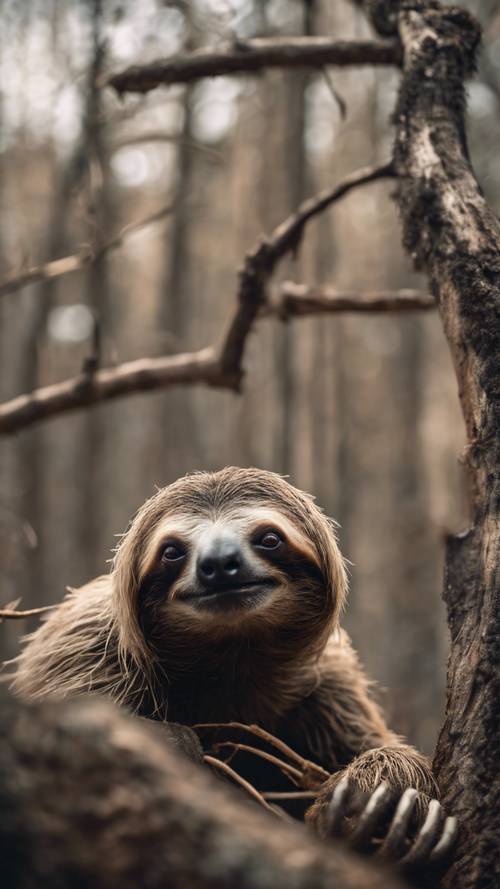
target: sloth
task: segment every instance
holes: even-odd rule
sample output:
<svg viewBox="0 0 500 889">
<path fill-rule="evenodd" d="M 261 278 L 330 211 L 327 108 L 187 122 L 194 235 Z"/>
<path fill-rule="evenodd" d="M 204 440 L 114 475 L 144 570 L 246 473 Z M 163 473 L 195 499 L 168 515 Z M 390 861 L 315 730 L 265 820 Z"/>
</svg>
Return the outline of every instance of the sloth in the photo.
<svg viewBox="0 0 500 889">
<path fill-rule="evenodd" d="M 200 724 L 257 724 L 283 741 L 304 757 L 321 765 L 331 775 L 304 817 L 322 836 L 347 835 L 352 845 L 412 865 L 436 863 L 449 855 L 456 823 L 441 810 L 429 761 L 388 728 L 360 662 L 339 622 L 347 591 L 346 567 L 338 546 L 334 525 L 308 496 L 271 471 L 230 467 L 214 473 L 193 473 L 160 490 L 139 509 L 118 545 L 110 574 L 71 592 L 28 639 L 18 659 L 12 690 L 25 698 L 64 697 L 91 692 L 104 693 L 140 717 L 191 727 Z M 239 751 L 230 763 L 260 791 L 282 791 L 284 778 L 266 760 Z M 231 726 L 233 743 L 242 739 Z"/>
</svg>

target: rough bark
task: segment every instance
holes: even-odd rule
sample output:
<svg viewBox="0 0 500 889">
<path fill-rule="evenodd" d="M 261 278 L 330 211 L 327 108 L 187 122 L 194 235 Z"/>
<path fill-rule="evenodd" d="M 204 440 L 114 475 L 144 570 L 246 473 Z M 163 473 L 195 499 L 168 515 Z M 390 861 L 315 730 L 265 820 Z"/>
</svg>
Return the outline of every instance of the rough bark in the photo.
<svg viewBox="0 0 500 889">
<path fill-rule="evenodd" d="M 500 225 L 487 206 L 469 163 L 464 126 L 464 79 L 474 68 L 480 28 L 464 9 L 442 8 L 436 3 L 405 2 L 400 5 L 398 25 L 404 51 L 404 72 L 396 114 L 395 164 L 398 175 L 397 199 L 402 219 L 404 244 L 420 268 L 426 269 L 437 301 L 454 363 L 468 438 L 466 461 L 471 481 L 472 525 L 465 533 L 449 539 L 444 590 L 451 634 L 446 717 L 437 748 L 435 765 L 445 804 L 462 822 L 462 834 L 454 866 L 445 880 L 446 887 L 483 887 L 499 885 L 498 853 L 500 785 L 498 775 L 499 747 L 496 719 L 498 692 L 500 557 Z"/>
<path fill-rule="evenodd" d="M 411 312 L 421 310 L 435 310 L 437 301 L 430 295 L 412 289 L 348 292 L 337 291 L 333 288 L 317 286 L 309 286 L 285 281 L 281 288 L 280 298 L 274 301 L 265 314 L 278 314 L 283 318 L 342 312 L 374 313 L 383 312 Z"/>
<path fill-rule="evenodd" d="M 0 849 L 3 889 L 31 889 L 42 885 L 48 889 L 137 889 L 161 889 L 165 887 L 267 889 L 280 886 L 295 889 L 403 889 L 399 880 L 390 873 L 335 846 L 320 843 L 303 825 L 287 823 L 266 813 L 211 776 L 208 771 L 174 751 L 180 739 L 183 750 L 190 739 L 169 738 L 165 730 L 124 715 L 103 700 L 29 706 L 3 700 L 0 721 Z M 191 744 L 190 756 L 197 759 L 197 752 Z"/>
<path fill-rule="evenodd" d="M 396 42 L 348 41 L 335 41 L 321 37 L 291 37 L 287 38 L 258 38 L 226 45 L 216 50 L 203 48 L 191 53 L 179 54 L 141 66 L 133 66 L 109 78 L 108 83 L 119 92 L 147 92 L 159 86 L 196 81 L 201 78 L 256 71 L 271 67 L 288 68 L 320 67 L 324 65 L 348 66 L 353 65 L 397 65 L 400 61 L 400 48 Z"/>
</svg>

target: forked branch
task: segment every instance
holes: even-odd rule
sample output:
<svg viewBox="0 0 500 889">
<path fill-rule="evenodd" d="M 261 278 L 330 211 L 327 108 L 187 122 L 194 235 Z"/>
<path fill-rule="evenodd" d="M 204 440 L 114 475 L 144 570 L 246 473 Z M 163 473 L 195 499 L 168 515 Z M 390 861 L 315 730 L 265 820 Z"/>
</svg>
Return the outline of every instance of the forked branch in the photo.
<svg viewBox="0 0 500 889">
<path fill-rule="evenodd" d="M 236 306 L 220 345 L 208 347 L 196 352 L 156 358 L 144 358 L 122 364 L 112 368 L 99 369 L 91 374 L 83 373 L 71 379 L 42 388 L 15 398 L 0 406 L 0 434 L 12 434 L 35 423 L 70 411 L 134 393 L 164 389 L 173 385 L 200 383 L 215 387 L 239 390 L 243 374 L 242 365 L 246 341 L 258 315 L 267 302 L 267 287 L 276 267 L 285 255 L 298 249 L 303 232 L 308 221 L 326 209 L 356 187 L 394 175 L 391 163 L 380 166 L 366 167 L 344 178 L 335 188 L 325 191 L 303 203 L 296 212 L 275 228 L 269 237 L 261 239 L 253 250 L 246 257 L 240 276 Z"/>
<path fill-rule="evenodd" d="M 308 776 L 309 789 L 313 778 L 315 788 L 321 785 L 330 777 L 330 773 L 322 767 L 303 757 L 283 741 L 258 725 L 248 724 L 233 721 L 228 723 L 202 723 L 192 726 L 196 731 L 225 730 L 233 730 L 247 732 L 262 740 L 279 751 L 291 762 L 297 766 L 294 777 L 298 777 L 297 772 Z M 221 746 L 221 742 L 215 741 L 215 745 Z M 255 753 L 255 747 L 251 751 Z"/>
</svg>

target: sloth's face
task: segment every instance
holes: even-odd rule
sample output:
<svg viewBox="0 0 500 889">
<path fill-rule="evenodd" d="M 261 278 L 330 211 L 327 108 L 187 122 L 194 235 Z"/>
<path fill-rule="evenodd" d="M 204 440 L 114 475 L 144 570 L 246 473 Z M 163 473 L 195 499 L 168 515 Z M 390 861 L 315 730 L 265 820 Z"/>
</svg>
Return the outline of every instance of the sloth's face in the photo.
<svg viewBox="0 0 500 889">
<path fill-rule="evenodd" d="M 276 510 L 263 506 L 248 507 L 203 515 L 167 515 L 159 524 L 142 557 L 139 602 L 145 628 L 153 628 L 157 619 L 184 619 L 185 625 L 210 623 L 234 631 L 251 621 L 272 620 L 273 613 L 284 621 L 283 599 L 291 617 L 301 605 L 300 596 L 317 599 L 317 612 L 324 604 L 324 584 L 317 554 L 312 544 L 288 517 Z"/>
</svg>

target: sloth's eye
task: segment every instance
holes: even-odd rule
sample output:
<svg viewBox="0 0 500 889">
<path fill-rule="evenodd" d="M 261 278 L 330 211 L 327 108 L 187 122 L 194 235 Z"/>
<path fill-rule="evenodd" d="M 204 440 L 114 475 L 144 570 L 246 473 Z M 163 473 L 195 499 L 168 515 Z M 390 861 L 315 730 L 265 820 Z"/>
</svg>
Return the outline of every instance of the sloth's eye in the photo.
<svg viewBox="0 0 500 889">
<path fill-rule="evenodd" d="M 170 542 L 163 547 L 161 556 L 162 560 L 169 562 L 176 561 L 184 557 L 186 553 L 184 548 L 180 545 L 176 543 Z"/>
<path fill-rule="evenodd" d="M 261 536 L 257 542 L 257 545 L 267 549 L 275 549 L 282 543 L 282 539 L 277 532 L 268 530 Z"/>
</svg>

